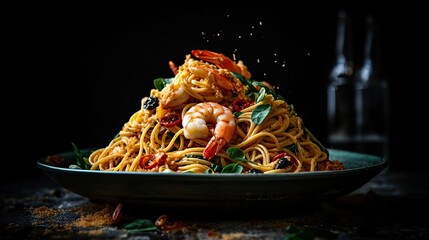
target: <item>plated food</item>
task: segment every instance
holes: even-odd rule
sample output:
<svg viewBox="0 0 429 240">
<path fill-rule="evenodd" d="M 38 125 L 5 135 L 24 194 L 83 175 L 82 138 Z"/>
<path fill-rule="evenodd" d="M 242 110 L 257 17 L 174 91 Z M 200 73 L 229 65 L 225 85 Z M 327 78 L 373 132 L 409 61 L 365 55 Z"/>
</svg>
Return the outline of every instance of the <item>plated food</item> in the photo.
<svg viewBox="0 0 429 240">
<path fill-rule="evenodd" d="M 141 172 L 186 172 L 211 174 L 224 173 L 289 173 L 331 170 L 343 170 L 344 166 L 341 161 L 329 159 L 329 152 L 311 133 L 304 125 L 303 121 L 291 105 L 268 83 L 252 79 L 252 75 L 242 61 L 236 62 L 222 54 L 206 50 L 193 50 L 185 58 L 184 63 L 177 67 L 173 62 L 169 63 L 172 70 L 172 78 L 158 78 L 154 80 L 154 88 L 141 100 L 141 108 L 133 114 L 113 140 L 105 147 L 97 149 L 90 154 L 88 161 L 91 170 Z"/>
</svg>

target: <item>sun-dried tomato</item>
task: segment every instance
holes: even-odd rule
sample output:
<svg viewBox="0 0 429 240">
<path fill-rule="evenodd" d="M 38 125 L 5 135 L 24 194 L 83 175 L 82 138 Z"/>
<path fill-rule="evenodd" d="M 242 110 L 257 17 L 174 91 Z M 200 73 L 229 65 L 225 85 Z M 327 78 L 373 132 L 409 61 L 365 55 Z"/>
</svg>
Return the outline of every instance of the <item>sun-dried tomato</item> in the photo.
<svg viewBox="0 0 429 240">
<path fill-rule="evenodd" d="M 232 102 L 233 112 L 239 112 L 244 109 L 253 105 L 254 103 L 254 101 L 252 100 L 248 100 L 240 98 L 237 98 Z"/>
<path fill-rule="evenodd" d="M 141 157 L 139 162 L 141 167 L 144 169 L 151 169 L 157 166 L 160 166 L 164 164 L 167 157 L 167 154 L 163 153 L 161 154 L 156 154 L 158 155 L 152 154 L 147 154 Z"/>
<path fill-rule="evenodd" d="M 170 111 L 172 112 L 168 112 L 165 116 L 160 119 L 160 124 L 165 127 L 172 127 L 180 123 L 181 123 L 182 119 L 181 120 L 181 115 L 179 112 L 175 111 Z"/>
</svg>

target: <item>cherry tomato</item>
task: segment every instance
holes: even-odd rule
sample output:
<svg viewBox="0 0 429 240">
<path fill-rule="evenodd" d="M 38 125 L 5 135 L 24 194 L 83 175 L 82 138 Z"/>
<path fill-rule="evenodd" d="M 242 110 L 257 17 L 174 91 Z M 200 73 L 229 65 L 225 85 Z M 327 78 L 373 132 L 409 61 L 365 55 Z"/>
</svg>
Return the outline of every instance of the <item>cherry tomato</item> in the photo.
<svg viewBox="0 0 429 240">
<path fill-rule="evenodd" d="M 165 116 L 160 119 L 160 124 L 165 127 L 172 127 L 180 123 L 181 123 L 182 119 L 181 120 L 181 115 L 179 112 L 175 111 L 168 112 Z"/>
</svg>

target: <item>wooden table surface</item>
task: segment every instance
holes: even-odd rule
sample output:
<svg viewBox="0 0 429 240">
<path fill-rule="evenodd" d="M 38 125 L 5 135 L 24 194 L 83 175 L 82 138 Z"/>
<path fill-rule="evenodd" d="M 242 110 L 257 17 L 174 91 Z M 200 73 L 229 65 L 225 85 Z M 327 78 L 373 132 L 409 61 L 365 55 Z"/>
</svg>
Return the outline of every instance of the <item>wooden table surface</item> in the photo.
<svg viewBox="0 0 429 240">
<path fill-rule="evenodd" d="M 142 206 L 122 206 L 121 218 L 112 218 L 116 206 L 100 203 L 94 203 L 59 186 L 43 175 L 20 181 L 2 184 L 0 194 L 1 200 L 0 239 L 175 239 L 429 239 L 429 222 L 427 217 L 429 198 L 429 180 L 427 171 L 410 172 L 386 171 L 381 173 L 368 183 L 351 194 L 329 201 L 317 203 L 312 206 L 278 206 L 282 211 L 267 213 L 262 209 L 249 209 L 240 213 L 222 214 L 209 210 L 196 212 L 191 209 L 170 213 L 161 210 L 146 209 Z M 164 224 L 157 224 L 162 217 L 167 220 Z M 149 224 L 156 227 L 146 228 L 141 223 Z"/>
</svg>

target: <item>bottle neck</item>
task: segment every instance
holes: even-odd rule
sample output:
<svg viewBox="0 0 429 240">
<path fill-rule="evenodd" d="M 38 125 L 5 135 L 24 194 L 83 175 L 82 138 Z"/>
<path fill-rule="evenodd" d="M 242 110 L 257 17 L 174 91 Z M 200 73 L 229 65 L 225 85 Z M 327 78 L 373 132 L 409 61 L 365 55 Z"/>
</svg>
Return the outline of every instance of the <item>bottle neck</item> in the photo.
<svg viewBox="0 0 429 240">
<path fill-rule="evenodd" d="M 350 21 L 349 17 L 345 11 L 340 11 L 338 17 L 337 33 L 336 46 L 336 62 L 330 74 L 331 81 L 335 84 L 347 84 L 351 82 L 351 78 L 353 74 L 354 69 L 354 65 L 352 61 L 352 45 L 351 30 Z"/>
<path fill-rule="evenodd" d="M 359 84 L 363 84 L 367 85 L 372 84 L 377 84 L 382 81 L 380 61 L 380 51 L 376 34 L 375 27 L 374 19 L 372 17 L 368 16 L 366 20 L 366 35 L 364 49 L 364 56 L 363 63 L 356 75 L 356 82 Z"/>
</svg>

